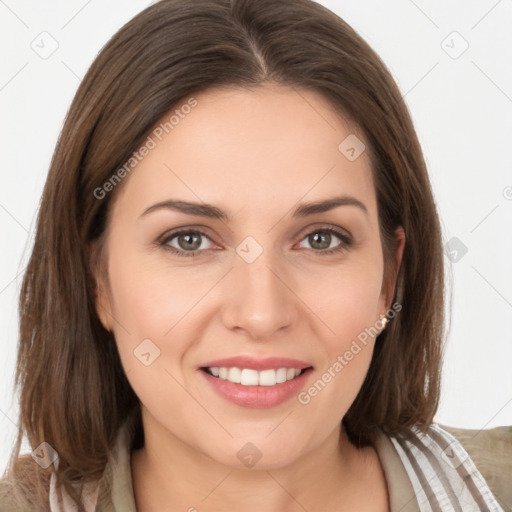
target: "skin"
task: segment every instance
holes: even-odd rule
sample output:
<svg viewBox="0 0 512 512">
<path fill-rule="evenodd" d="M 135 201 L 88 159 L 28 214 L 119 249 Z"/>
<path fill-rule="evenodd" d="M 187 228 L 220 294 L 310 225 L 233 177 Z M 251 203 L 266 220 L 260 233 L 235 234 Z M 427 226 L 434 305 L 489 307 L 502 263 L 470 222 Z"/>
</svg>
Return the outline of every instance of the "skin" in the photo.
<svg viewBox="0 0 512 512">
<path fill-rule="evenodd" d="M 136 510 L 259 511 L 388 510 L 387 487 L 378 456 L 372 447 L 359 450 L 351 444 L 341 426 L 342 418 L 354 400 L 368 370 L 375 342 L 374 338 L 305 406 L 294 397 L 279 406 L 261 410 L 238 406 L 219 396 L 207 384 L 199 367 L 206 361 L 236 355 L 292 357 L 314 366 L 304 390 L 317 380 L 350 346 L 356 336 L 384 316 L 391 304 L 396 274 L 384 288 L 384 266 L 375 193 L 367 151 L 351 162 L 337 149 L 341 141 L 354 132 L 364 142 L 356 127 L 337 116 L 322 95 L 268 84 L 260 88 L 211 90 L 196 96 L 198 105 L 142 160 L 122 184 L 112 210 L 105 246 L 107 279 L 99 279 L 97 309 L 103 325 L 114 332 L 125 372 L 142 405 L 145 446 L 131 455 Z M 206 234 L 195 256 L 184 257 L 173 254 L 155 242 L 170 230 L 181 227 L 200 230 Z M 216 205 L 230 216 L 230 221 L 194 216 L 164 208 L 140 217 L 148 207 L 171 198 Z M 292 218 L 291 212 L 300 203 L 324 200 L 343 193 L 355 197 L 365 205 L 367 212 L 350 204 L 303 218 Z M 335 234 L 325 245 L 344 249 L 328 256 L 310 234 L 330 226 L 350 235 L 354 243 L 347 247 Z M 248 235 L 254 238 L 264 251 L 253 263 L 247 263 L 235 250 Z M 146 367 L 133 353 L 143 339 L 151 339 L 161 355 Z M 236 454 L 248 442 L 254 443 L 263 456 L 251 470 L 243 465 Z M 400 264 L 404 242 L 403 230 L 397 230 L 396 261 Z M 175 237 L 166 243 L 185 252 L 188 246 Z"/>
</svg>

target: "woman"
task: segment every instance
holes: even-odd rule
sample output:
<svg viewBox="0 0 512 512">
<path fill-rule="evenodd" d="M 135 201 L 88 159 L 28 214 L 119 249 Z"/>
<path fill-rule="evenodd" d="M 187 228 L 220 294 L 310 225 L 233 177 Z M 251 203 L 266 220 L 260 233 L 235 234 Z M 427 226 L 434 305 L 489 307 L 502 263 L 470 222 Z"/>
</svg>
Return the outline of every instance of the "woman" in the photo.
<svg viewBox="0 0 512 512">
<path fill-rule="evenodd" d="M 484 451 L 483 440 L 504 438 L 510 454 L 510 433 L 497 429 L 466 443 L 474 461 L 455 437 L 432 422 L 439 400 L 444 298 L 441 232 L 424 161 L 407 109 L 391 76 L 374 52 L 336 15 L 309 0 L 161 0 L 134 18 L 101 51 L 79 88 L 64 125 L 43 194 L 35 243 L 20 297 L 21 331 L 17 379 L 21 392 L 20 431 L 11 466 L 2 484 L 2 510 L 193 511 L 245 510 L 286 511 L 504 510 L 509 476 L 498 461 L 482 475 L 475 463 Z M 18 456 L 23 432 L 33 448 L 31 456 Z"/>
</svg>

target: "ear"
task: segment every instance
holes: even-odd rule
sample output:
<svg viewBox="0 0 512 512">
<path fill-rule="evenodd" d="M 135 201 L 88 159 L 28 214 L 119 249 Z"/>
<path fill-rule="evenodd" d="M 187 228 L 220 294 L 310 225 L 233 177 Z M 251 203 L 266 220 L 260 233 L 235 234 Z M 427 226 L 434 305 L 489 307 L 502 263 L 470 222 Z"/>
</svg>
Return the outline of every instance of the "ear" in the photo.
<svg viewBox="0 0 512 512">
<path fill-rule="evenodd" d="M 394 249 L 393 251 L 394 261 L 388 270 L 388 274 L 384 279 L 382 292 L 386 307 L 386 311 L 390 309 L 392 305 L 391 302 L 392 302 L 395 291 L 397 279 L 401 264 L 405 245 L 405 234 L 404 229 L 400 226 L 395 230 Z"/>
<path fill-rule="evenodd" d="M 95 309 L 99 319 L 105 329 L 110 332 L 112 329 L 112 311 L 108 281 L 108 275 L 106 271 L 106 262 L 104 258 L 103 248 L 100 241 L 94 241 L 90 246 L 90 268 L 94 283 L 94 297 Z"/>
</svg>

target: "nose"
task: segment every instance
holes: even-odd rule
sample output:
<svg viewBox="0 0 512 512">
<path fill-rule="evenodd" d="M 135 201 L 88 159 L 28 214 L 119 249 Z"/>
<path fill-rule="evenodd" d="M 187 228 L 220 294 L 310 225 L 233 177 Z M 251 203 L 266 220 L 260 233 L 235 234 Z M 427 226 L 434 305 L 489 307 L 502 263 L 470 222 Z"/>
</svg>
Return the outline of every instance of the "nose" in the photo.
<svg viewBox="0 0 512 512">
<path fill-rule="evenodd" d="M 222 319 L 225 327 L 231 330 L 245 331 L 253 340 L 263 341 L 275 338 L 278 332 L 291 328 L 296 322 L 299 317 L 300 301 L 293 289 L 294 285 L 284 269 L 284 265 L 277 265 L 269 250 L 265 250 L 256 260 L 250 263 L 237 256 L 233 268 L 224 284 L 225 288 L 222 313 Z"/>
</svg>

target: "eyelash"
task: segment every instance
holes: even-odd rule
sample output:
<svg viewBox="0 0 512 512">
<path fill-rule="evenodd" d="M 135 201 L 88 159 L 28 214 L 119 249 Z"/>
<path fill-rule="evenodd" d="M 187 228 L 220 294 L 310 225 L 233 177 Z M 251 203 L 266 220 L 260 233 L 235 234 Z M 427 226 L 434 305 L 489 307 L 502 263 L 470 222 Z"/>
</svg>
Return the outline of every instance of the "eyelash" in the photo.
<svg viewBox="0 0 512 512">
<path fill-rule="evenodd" d="M 322 250 L 309 249 L 323 256 L 330 255 L 336 253 L 341 253 L 349 249 L 353 242 L 350 236 L 332 227 L 324 227 L 314 229 L 305 234 L 301 239 L 301 241 L 310 235 L 316 233 L 328 233 L 333 234 L 341 240 L 341 244 L 334 248 Z M 182 229 L 177 231 L 166 234 L 157 241 L 157 244 L 172 253 L 181 257 L 192 257 L 200 253 L 206 250 L 185 251 L 177 249 L 168 245 L 171 240 L 183 234 L 196 234 L 211 239 L 208 235 L 199 230 L 191 229 Z"/>
</svg>

